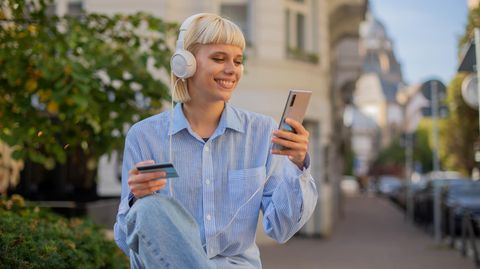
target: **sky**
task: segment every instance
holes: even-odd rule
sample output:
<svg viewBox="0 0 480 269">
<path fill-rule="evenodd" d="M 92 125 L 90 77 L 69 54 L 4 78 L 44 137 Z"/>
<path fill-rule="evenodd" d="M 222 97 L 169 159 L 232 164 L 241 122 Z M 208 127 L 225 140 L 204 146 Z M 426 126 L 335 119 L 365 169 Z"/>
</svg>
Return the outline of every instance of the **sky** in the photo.
<svg viewBox="0 0 480 269">
<path fill-rule="evenodd" d="M 444 84 L 448 84 L 456 72 L 458 65 L 458 41 L 465 31 L 468 13 L 467 0 L 369 0 L 373 15 L 382 22 L 386 29 L 388 35 L 393 41 L 395 54 L 402 67 L 403 79 L 409 84 L 420 83 L 432 78 L 440 79 Z"/>
</svg>

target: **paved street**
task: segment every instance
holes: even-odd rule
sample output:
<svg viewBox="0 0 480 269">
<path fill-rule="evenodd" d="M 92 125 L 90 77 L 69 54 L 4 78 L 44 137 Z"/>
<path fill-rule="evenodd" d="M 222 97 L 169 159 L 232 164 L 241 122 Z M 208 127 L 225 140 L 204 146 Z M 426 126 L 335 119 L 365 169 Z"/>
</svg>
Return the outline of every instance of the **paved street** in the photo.
<svg viewBox="0 0 480 269">
<path fill-rule="evenodd" d="M 474 269 L 475 267 L 471 258 L 463 258 L 459 251 L 435 245 L 432 237 L 427 234 L 420 229 L 408 223 L 401 212 L 390 202 L 381 198 L 365 196 L 347 197 L 344 219 L 338 224 L 332 237 L 328 239 L 312 239 L 296 237 L 292 239 L 285 245 L 271 244 L 264 244 L 260 247 L 264 269 L 311 269 L 315 268 L 336 269 L 431 269 Z"/>
</svg>

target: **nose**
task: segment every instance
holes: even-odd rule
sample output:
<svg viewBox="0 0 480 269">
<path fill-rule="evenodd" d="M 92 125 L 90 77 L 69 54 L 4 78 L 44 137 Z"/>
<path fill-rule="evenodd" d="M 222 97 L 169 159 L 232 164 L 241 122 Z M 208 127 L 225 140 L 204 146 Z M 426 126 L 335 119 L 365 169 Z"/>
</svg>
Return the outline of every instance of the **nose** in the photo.
<svg viewBox="0 0 480 269">
<path fill-rule="evenodd" d="M 227 74 L 234 74 L 239 67 L 236 65 L 234 61 L 227 61 L 225 65 L 224 72 Z"/>
</svg>

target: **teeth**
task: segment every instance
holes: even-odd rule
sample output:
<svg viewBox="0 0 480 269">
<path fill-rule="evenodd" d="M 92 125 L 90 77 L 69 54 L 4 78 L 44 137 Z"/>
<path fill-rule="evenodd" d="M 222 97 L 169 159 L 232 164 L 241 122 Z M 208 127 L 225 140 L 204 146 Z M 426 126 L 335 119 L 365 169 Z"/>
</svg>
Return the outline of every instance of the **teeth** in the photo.
<svg viewBox="0 0 480 269">
<path fill-rule="evenodd" d="M 222 87 L 229 88 L 233 87 L 234 83 L 233 81 L 223 80 L 217 80 L 217 81 Z"/>
</svg>

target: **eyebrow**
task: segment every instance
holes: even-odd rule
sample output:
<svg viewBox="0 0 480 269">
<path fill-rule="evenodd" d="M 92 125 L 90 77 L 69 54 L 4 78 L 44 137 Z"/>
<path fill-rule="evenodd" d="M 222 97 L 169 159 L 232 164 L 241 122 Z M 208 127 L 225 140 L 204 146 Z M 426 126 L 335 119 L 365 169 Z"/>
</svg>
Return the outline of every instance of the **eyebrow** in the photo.
<svg viewBox="0 0 480 269">
<path fill-rule="evenodd" d="M 221 51 L 215 51 L 210 54 L 211 55 L 219 54 L 224 55 L 228 55 L 228 53 Z M 239 58 L 237 57 L 243 58 L 243 54 L 237 54 L 239 55 L 235 55 L 234 58 Z"/>
</svg>

